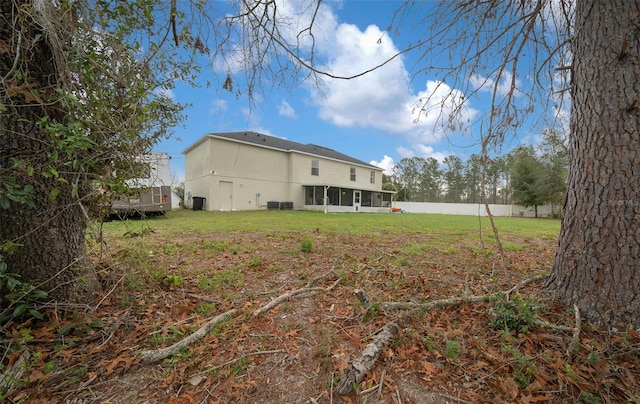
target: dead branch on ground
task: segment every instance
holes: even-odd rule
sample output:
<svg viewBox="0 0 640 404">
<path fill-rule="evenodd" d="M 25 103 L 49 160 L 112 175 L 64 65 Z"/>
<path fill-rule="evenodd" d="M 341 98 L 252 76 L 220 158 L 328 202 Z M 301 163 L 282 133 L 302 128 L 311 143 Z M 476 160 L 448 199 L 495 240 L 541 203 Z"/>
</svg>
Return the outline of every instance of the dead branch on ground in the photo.
<svg viewBox="0 0 640 404">
<path fill-rule="evenodd" d="M 192 334 L 178 342 L 168 347 L 155 350 L 148 350 L 141 353 L 143 363 L 152 363 L 167 358 L 180 350 L 196 341 L 201 339 L 205 336 L 219 323 L 234 315 L 237 311 L 236 309 L 232 309 L 215 317 L 209 321 L 202 327 Z"/>
<path fill-rule="evenodd" d="M 380 356 L 383 349 L 386 348 L 399 332 L 399 325 L 395 322 L 390 322 L 376 333 L 372 342 L 368 344 L 357 359 L 353 361 L 351 365 L 345 369 L 343 374 L 336 386 L 336 391 L 342 395 L 348 394 L 354 392 L 354 387 L 364 380 L 366 373 L 372 369 Z"/>
<path fill-rule="evenodd" d="M 340 282 L 340 277 L 330 286 L 325 288 L 323 287 L 312 287 L 306 286 L 302 288 L 285 293 L 279 296 L 271 301 L 267 304 L 257 309 L 253 312 L 253 316 L 257 316 L 265 313 L 282 303 L 295 297 L 302 297 L 301 296 L 306 297 L 314 295 L 320 292 L 328 292 L 335 288 Z"/>
<path fill-rule="evenodd" d="M 364 378 L 367 372 L 373 368 L 382 351 L 397 334 L 399 329 L 396 321 L 392 321 L 384 326 L 381 330 L 377 332 L 373 342 L 366 346 L 360 355 L 345 371 L 336 388 L 337 392 L 342 395 L 353 393 L 355 385 L 359 384 Z M 488 302 L 497 295 L 504 294 L 508 298 L 510 294 L 522 288 L 532 282 L 543 279 L 545 276 L 537 276 L 523 281 L 506 291 L 498 292 L 489 295 L 475 296 L 467 296 L 436 300 L 426 303 L 404 302 L 386 302 L 378 303 L 372 302 L 365 290 L 357 288 L 354 293 L 362 305 L 367 309 L 375 304 L 385 310 L 429 310 L 468 303 Z M 557 326 L 537 319 L 535 323 L 541 326 L 560 331 L 574 331 L 574 339 L 577 332 L 569 327 Z M 575 327 L 579 330 L 580 325 L 577 317 Z"/>
</svg>

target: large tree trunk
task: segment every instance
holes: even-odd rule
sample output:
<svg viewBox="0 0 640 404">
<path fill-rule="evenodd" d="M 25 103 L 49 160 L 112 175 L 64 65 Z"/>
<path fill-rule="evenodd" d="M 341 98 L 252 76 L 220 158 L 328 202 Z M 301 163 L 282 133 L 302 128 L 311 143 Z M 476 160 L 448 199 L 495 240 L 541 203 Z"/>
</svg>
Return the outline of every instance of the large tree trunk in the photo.
<svg viewBox="0 0 640 404">
<path fill-rule="evenodd" d="M 40 24 L 34 22 L 34 13 L 28 0 L 0 1 L 0 75 L 3 79 L 0 103 L 4 105 L 5 111 L 0 113 L 0 185 L 7 179 L 12 179 L 22 186 L 30 183 L 34 188 L 31 196 L 33 207 L 13 201 L 8 209 L 0 209 L 0 246 L 6 243 L 15 243 L 19 247 L 11 252 L 2 252 L 10 272 L 20 274 L 20 279 L 48 292 L 56 300 L 68 300 L 85 292 L 92 279 L 86 277 L 90 262 L 86 255 L 84 231 L 84 218 L 80 207 L 71 192 L 71 186 L 55 175 L 56 171 L 61 174 L 68 171 L 73 159 L 66 156 L 61 152 L 59 158 L 52 157 L 56 151 L 53 137 L 35 123 L 47 116 L 63 120 L 64 114 L 57 105 L 49 105 L 45 99 L 47 94 L 53 94 L 58 85 L 56 70 L 47 33 L 38 28 Z M 51 192 L 54 188 L 61 192 L 54 198 Z"/>
<path fill-rule="evenodd" d="M 582 0 L 576 3 L 575 35 L 572 40 L 573 57 L 572 92 L 568 189 L 557 254 L 545 287 L 554 293 L 559 301 L 569 305 L 576 303 L 582 315 L 592 322 L 612 326 L 629 325 L 640 326 L 640 30 L 640 1 L 625 1 Z"/>
</svg>

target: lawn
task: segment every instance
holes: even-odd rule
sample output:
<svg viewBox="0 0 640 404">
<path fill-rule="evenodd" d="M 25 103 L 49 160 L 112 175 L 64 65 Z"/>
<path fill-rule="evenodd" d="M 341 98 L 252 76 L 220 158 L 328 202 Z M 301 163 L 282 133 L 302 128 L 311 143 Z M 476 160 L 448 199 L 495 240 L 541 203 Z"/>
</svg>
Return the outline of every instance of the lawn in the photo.
<svg viewBox="0 0 640 404">
<path fill-rule="evenodd" d="M 326 214 L 318 212 L 296 211 L 278 211 L 222 212 L 194 211 L 182 209 L 169 212 L 166 216 L 147 221 L 133 220 L 108 222 L 103 229 L 110 234 L 131 230 L 138 231 L 149 226 L 160 231 L 193 232 L 249 232 L 272 231 L 309 231 L 320 230 L 328 232 L 360 234 L 405 234 L 428 233 L 467 235 L 471 237 L 490 232 L 490 223 L 488 218 L 450 215 L 402 214 L 373 213 L 369 214 Z M 495 218 L 496 226 L 507 233 L 524 237 L 535 237 L 556 238 L 559 232 L 560 224 L 559 220 L 519 218 Z"/>
<path fill-rule="evenodd" d="M 93 306 L 80 309 L 49 308 L 46 322 L 32 325 L 27 332 L 16 327 L 6 333 L 23 334 L 48 343 L 15 345 L 6 363 L 28 349 L 37 352 L 37 360 L 27 367 L 24 386 L 7 394 L 7 399 L 133 402 L 291 403 L 432 402 L 638 402 L 638 335 L 634 332 L 608 333 L 586 325 L 576 330 L 573 310 L 555 305 L 542 291 L 543 279 L 552 264 L 560 223 L 549 219 L 495 218 L 507 263 L 502 262 L 488 218 L 413 214 L 328 214 L 301 211 L 219 212 L 179 210 L 148 220 L 113 221 L 88 228 L 88 247 L 97 268 L 101 289 Z M 347 383 L 349 395 L 339 395 L 357 361 L 386 334 L 380 329 L 398 332 L 379 344 L 378 356 L 359 382 Z M 170 349 L 168 356 L 155 357 Z"/>
</svg>

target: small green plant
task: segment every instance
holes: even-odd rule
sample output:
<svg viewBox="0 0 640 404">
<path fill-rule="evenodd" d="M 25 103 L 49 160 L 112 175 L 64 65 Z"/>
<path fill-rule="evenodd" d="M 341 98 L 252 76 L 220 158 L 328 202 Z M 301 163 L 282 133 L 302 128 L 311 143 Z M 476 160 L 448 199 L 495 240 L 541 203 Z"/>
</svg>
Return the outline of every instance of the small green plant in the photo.
<svg viewBox="0 0 640 404">
<path fill-rule="evenodd" d="M 166 278 L 170 286 L 177 287 L 181 284 L 183 280 L 181 276 L 174 274 L 169 274 L 171 275 L 167 275 Z"/>
<path fill-rule="evenodd" d="M 461 352 L 461 348 L 459 343 L 457 341 L 453 340 L 447 340 L 445 345 L 445 349 L 444 353 L 448 360 L 451 362 L 455 361 L 455 360 Z"/>
<path fill-rule="evenodd" d="M 102 323 L 100 319 L 90 319 L 86 317 L 80 318 L 76 312 L 74 312 L 73 317 L 73 323 L 68 324 L 62 327 L 58 331 L 58 335 L 61 337 L 67 337 L 73 335 L 81 337 L 92 334 L 95 330 L 100 329 L 103 327 Z"/>
<path fill-rule="evenodd" d="M 589 404 L 598 404 L 602 402 L 601 398 L 591 393 L 582 391 L 580 394 L 580 398 L 582 402 Z"/>
<path fill-rule="evenodd" d="M 209 275 L 211 276 L 203 275 L 198 275 L 197 277 L 198 285 L 201 289 L 210 291 L 219 290 L 226 288 L 240 287 L 245 283 L 241 275 L 235 269 L 228 269 Z"/>
<path fill-rule="evenodd" d="M 254 257 L 249 261 L 248 266 L 253 268 L 254 267 L 258 267 L 262 265 L 263 263 L 263 262 L 262 258 L 258 257 Z"/>
<path fill-rule="evenodd" d="M 25 316 L 40 319 L 44 318 L 43 314 L 36 308 L 36 301 L 44 299 L 48 296 L 46 292 L 38 289 L 28 283 L 21 280 L 20 275 L 9 272 L 7 263 L 4 260 L 4 255 L 0 253 L 0 291 L 3 291 L 0 295 L 0 323 L 4 323 L 12 319 Z M 9 253 L 20 246 L 13 243 L 6 243 L 0 247 L 0 252 Z"/>
<path fill-rule="evenodd" d="M 519 293 L 515 293 L 512 299 L 508 300 L 505 294 L 500 293 L 492 300 L 493 304 L 490 312 L 492 317 L 490 324 L 493 329 L 526 332 L 534 322 L 536 313 L 536 309 L 532 301 L 523 299 Z"/>
<path fill-rule="evenodd" d="M 214 303 L 205 303 L 196 308 L 196 312 L 200 314 L 207 314 L 215 310 L 215 306 L 216 307 Z"/>
<path fill-rule="evenodd" d="M 424 336 L 422 340 L 423 344 L 425 345 L 429 352 L 436 352 L 438 351 L 438 347 L 436 343 L 433 339 L 428 336 Z"/>
<path fill-rule="evenodd" d="M 364 315 L 364 320 L 367 321 L 371 320 L 379 315 L 381 308 L 380 304 L 378 303 L 373 303 L 366 309 L 366 313 Z"/>
<path fill-rule="evenodd" d="M 313 249 L 313 244 L 312 240 L 307 238 L 302 240 L 301 243 L 300 251 L 304 253 L 310 253 Z"/>
<path fill-rule="evenodd" d="M 240 375 L 244 370 L 246 366 L 246 357 L 242 357 L 234 363 L 232 367 L 232 370 L 235 375 Z"/>
<path fill-rule="evenodd" d="M 526 389 L 531 384 L 534 375 L 538 370 L 538 368 L 534 362 L 535 358 L 534 356 L 524 354 L 514 346 L 509 344 L 503 345 L 503 350 L 515 358 L 515 363 L 512 365 L 513 369 L 512 375 L 521 389 Z"/>
</svg>

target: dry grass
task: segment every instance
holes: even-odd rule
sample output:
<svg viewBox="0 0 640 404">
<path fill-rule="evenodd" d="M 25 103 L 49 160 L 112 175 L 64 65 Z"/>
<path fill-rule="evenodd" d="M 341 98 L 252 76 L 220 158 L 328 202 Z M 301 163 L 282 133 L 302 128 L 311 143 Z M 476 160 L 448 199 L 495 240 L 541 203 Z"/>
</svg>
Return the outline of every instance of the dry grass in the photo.
<svg viewBox="0 0 640 404">
<path fill-rule="evenodd" d="M 414 215 L 324 215 L 303 212 L 217 213 L 184 211 L 151 221 L 107 224 L 104 234 L 108 250 L 95 241 L 91 243 L 92 254 L 100 265 L 104 291 L 95 310 L 70 314 L 49 308 L 47 323 L 27 324 L 33 337 L 45 341 L 39 344 L 14 342 L 2 364 L 9 368 L 25 350 L 40 353 L 24 377 L 25 385 L 12 391 L 6 399 L 31 401 L 150 402 L 294 403 L 425 402 L 636 402 L 640 396 L 638 372 L 638 336 L 634 332 L 608 333 L 584 325 L 575 339 L 573 313 L 548 301 L 540 292 L 541 282 L 534 282 L 506 297 L 495 292 L 509 289 L 525 279 L 546 273 L 553 258 L 558 222 L 515 218 L 500 220 L 510 269 L 503 271 L 486 225 L 479 236 L 479 219 Z M 334 388 L 346 367 L 356 358 L 381 327 L 391 321 L 399 321 L 401 332 L 350 396 L 339 396 Z M 203 338 L 157 363 L 142 364 L 140 352 L 169 346 L 194 333 L 216 315 L 236 308 L 237 314 L 216 326 Z M 387 302 L 423 303 L 435 300 L 486 295 L 490 298 L 432 309 L 395 310 Z M 298 293 L 260 315 L 252 314 L 278 296 L 303 288 L 314 288 L 313 293 Z M 358 288 L 365 291 L 373 304 L 365 309 L 353 293 Z M 4 337 L 19 334 L 24 325 L 15 325 Z M 68 329 L 63 341 L 59 331 Z"/>
</svg>

